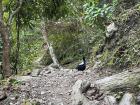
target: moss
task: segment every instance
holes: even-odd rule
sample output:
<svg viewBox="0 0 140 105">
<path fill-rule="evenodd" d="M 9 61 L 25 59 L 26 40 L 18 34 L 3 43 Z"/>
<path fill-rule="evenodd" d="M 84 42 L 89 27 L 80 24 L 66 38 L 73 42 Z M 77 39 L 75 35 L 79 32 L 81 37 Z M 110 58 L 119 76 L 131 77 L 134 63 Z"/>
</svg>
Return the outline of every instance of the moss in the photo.
<svg viewBox="0 0 140 105">
<path fill-rule="evenodd" d="M 119 25 L 120 22 L 120 24 L 125 22 L 129 20 L 131 16 L 134 16 L 134 14 L 139 14 L 140 10 L 140 3 L 137 4 L 137 5 L 129 9 L 124 9 L 120 12 L 122 13 L 116 14 L 118 15 L 114 17 L 114 21 L 115 19 Z"/>
<path fill-rule="evenodd" d="M 64 65 L 67 64 L 71 63 L 75 60 L 74 59 L 73 57 L 67 57 L 63 59 L 60 63 Z"/>
<path fill-rule="evenodd" d="M 102 53 L 102 57 L 100 59 L 104 64 L 105 62 L 105 66 L 108 66 L 120 68 L 124 68 L 128 67 L 128 68 L 136 66 L 138 66 L 140 63 L 139 56 L 140 58 L 140 45 L 139 47 L 140 41 L 140 7 L 140 3 L 138 3 L 138 4 L 128 9 L 122 10 L 121 9 L 121 13 L 118 14 L 116 18 L 115 16 L 115 22 L 118 26 L 118 31 L 115 33 L 114 38 L 111 39 L 110 42 L 105 45 L 104 52 Z"/>
<path fill-rule="evenodd" d="M 34 105 L 36 104 L 32 104 L 29 100 L 25 100 L 21 105 Z"/>
<path fill-rule="evenodd" d="M 41 65 L 48 65 L 52 63 L 52 60 L 48 52 L 46 53 L 45 53 L 40 62 Z"/>
</svg>

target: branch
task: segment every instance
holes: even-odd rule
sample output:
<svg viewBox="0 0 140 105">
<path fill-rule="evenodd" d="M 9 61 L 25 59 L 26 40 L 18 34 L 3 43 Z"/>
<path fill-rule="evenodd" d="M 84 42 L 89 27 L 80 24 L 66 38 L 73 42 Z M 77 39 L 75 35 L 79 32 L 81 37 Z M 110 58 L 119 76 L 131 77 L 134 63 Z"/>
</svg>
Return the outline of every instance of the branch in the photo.
<svg viewBox="0 0 140 105">
<path fill-rule="evenodd" d="M 24 0 L 19 0 L 19 6 L 17 7 L 15 11 L 13 11 L 9 18 L 8 23 L 9 27 L 11 25 L 14 15 L 19 11 L 22 5 L 23 1 Z"/>
<path fill-rule="evenodd" d="M 41 29 L 43 37 L 45 41 L 45 44 L 46 42 L 49 50 L 49 53 L 52 59 L 55 66 L 60 69 L 61 68 L 62 68 L 60 65 L 54 52 L 54 50 L 51 43 L 49 42 L 48 38 L 48 34 L 46 29 L 46 25 L 44 19 L 42 19 L 43 21 L 41 23 Z"/>
<path fill-rule="evenodd" d="M 2 1 L 0 1 L 0 23 L 2 20 L 3 15 L 2 12 Z"/>
</svg>

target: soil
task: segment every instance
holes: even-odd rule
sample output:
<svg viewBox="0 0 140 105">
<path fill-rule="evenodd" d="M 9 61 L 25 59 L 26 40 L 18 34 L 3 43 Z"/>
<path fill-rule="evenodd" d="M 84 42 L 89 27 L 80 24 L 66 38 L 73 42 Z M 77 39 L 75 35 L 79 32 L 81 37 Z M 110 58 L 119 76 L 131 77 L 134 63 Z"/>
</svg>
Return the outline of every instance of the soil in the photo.
<svg viewBox="0 0 140 105">
<path fill-rule="evenodd" d="M 72 105 L 71 95 L 72 89 L 72 87 L 78 79 L 90 81 L 92 83 L 96 80 L 102 77 L 101 76 L 100 74 L 104 74 L 105 77 L 106 72 L 104 70 L 104 73 L 102 71 L 96 70 L 92 70 L 79 71 L 70 69 L 56 70 L 58 69 L 50 70 L 46 67 L 47 68 L 43 68 L 39 75 L 36 77 L 27 76 L 29 77 L 27 78 L 31 77 L 22 83 L 17 89 L 10 87 L 11 88 L 6 90 L 8 91 L 6 92 L 8 96 L 7 99 L 4 100 L 0 102 L 0 105 L 25 105 L 28 103 L 41 103 L 38 105 Z M 108 72 L 107 70 L 107 75 L 109 75 Z"/>
</svg>

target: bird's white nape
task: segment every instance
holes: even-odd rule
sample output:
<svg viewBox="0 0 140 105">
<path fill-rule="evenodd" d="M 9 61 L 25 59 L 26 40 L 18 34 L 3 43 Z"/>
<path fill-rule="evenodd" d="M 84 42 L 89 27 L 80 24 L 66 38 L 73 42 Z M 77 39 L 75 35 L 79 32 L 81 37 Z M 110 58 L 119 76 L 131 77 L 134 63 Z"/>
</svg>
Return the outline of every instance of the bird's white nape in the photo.
<svg viewBox="0 0 140 105">
<path fill-rule="evenodd" d="M 78 65 L 83 65 L 85 63 L 83 62 Z"/>
</svg>

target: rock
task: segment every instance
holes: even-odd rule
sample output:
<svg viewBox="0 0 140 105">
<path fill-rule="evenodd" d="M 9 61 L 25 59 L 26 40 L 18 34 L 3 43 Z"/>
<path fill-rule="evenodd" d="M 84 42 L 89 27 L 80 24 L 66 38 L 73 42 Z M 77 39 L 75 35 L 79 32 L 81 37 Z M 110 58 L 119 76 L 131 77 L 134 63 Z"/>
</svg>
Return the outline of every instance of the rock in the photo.
<svg viewBox="0 0 140 105">
<path fill-rule="evenodd" d="M 71 95 L 72 91 L 73 90 L 69 90 L 67 94 L 70 95 Z"/>
<path fill-rule="evenodd" d="M 0 80 L 2 80 L 3 79 L 3 75 L 1 73 L 0 75 Z"/>
<path fill-rule="evenodd" d="M 107 38 L 112 36 L 114 33 L 115 32 L 119 29 L 118 28 L 115 24 L 114 22 L 112 23 L 108 26 L 107 25 L 107 29 L 106 36 Z"/>
<path fill-rule="evenodd" d="M 41 105 L 41 103 L 39 102 L 37 102 L 33 105 Z"/>
<path fill-rule="evenodd" d="M 64 105 L 62 101 L 61 103 L 57 104 L 60 105 Z"/>
<path fill-rule="evenodd" d="M 41 91 L 41 95 L 45 94 L 46 92 L 45 91 Z"/>
<path fill-rule="evenodd" d="M 54 103 L 50 102 L 49 101 L 48 105 L 56 105 Z"/>
<path fill-rule="evenodd" d="M 5 100 L 7 97 L 7 95 L 5 91 L 0 91 L 0 101 Z"/>
<path fill-rule="evenodd" d="M 31 74 L 32 77 L 36 77 L 40 74 L 41 70 L 39 69 L 34 69 Z"/>
<path fill-rule="evenodd" d="M 49 70 L 44 73 L 49 74 L 52 72 Z"/>
<path fill-rule="evenodd" d="M 31 75 L 31 72 L 27 72 L 26 76 L 27 75 Z"/>
<path fill-rule="evenodd" d="M 47 67 L 51 67 L 55 69 L 59 69 L 59 66 L 56 64 L 52 64 L 54 63 L 51 64 Z"/>
<path fill-rule="evenodd" d="M 10 100 L 13 101 L 14 101 L 20 97 L 17 95 L 12 95 L 11 97 L 10 95 Z"/>
<path fill-rule="evenodd" d="M 28 76 L 16 76 L 15 79 L 22 82 L 28 81 L 32 79 L 34 77 Z"/>
<path fill-rule="evenodd" d="M 50 65 L 49 64 L 48 69 L 52 71 L 56 71 L 57 69 L 53 67 Z"/>
<path fill-rule="evenodd" d="M 16 105 L 13 103 L 11 101 L 9 105 Z"/>
<path fill-rule="evenodd" d="M 92 69 L 94 70 L 95 69 L 99 68 L 101 64 L 101 61 L 96 61 Z"/>
<path fill-rule="evenodd" d="M 137 97 L 137 105 L 140 105 L 140 93 Z"/>
<path fill-rule="evenodd" d="M 26 101 L 21 104 L 22 105 L 32 105 L 32 103 L 28 101 L 26 102 Z M 15 105 L 15 104 L 14 103 L 14 105 Z"/>
<path fill-rule="evenodd" d="M 36 103 L 41 104 L 41 105 L 45 103 L 45 101 L 44 101 L 42 97 L 42 99 L 34 98 Z M 35 103 L 35 105 L 36 105 L 36 104 Z"/>
<path fill-rule="evenodd" d="M 13 102 L 16 98 L 13 96 L 9 98 L 12 100 Z"/>
<path fill-rule="evenodd" d="M 40 105 L 42 104 L 38 101 L 34 100 L 30 100 L 30 101 L 32 104 L 33 105 Z"/>
</svg>

